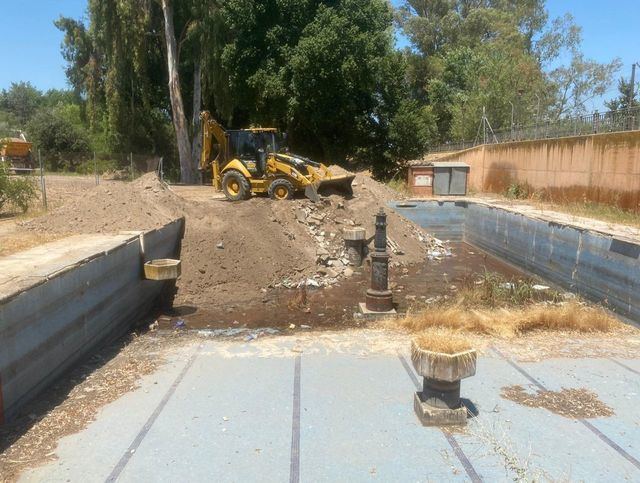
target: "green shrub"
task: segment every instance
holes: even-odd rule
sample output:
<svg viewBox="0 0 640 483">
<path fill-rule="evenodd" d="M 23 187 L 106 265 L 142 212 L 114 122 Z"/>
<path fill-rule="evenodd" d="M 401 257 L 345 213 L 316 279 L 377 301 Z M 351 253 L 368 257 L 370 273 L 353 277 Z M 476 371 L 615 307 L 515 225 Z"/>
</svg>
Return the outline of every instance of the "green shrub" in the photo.
<svg viewBox="0 0 640 483">
<path fill-rule="evenodd" d="M 31 178 L 27 177 L 15 177 L 9 176 L 8 170 L 4 164 L 0 164 L 0 210 L 9 205 L 22 211 L 26 212 L 30 204 L 37 194 L 35 184 Z"/>
<path fill-rule="evenodd" d="M 402 178 L 394 178 L 387 182 L 387 186 L 396 191 L 402 194 L 407 195 L 411 193 L 408 187 L 406 179 Z"/>
<path fill-rule="evenodd" d="M 530 185 L 526 183 L 522 183 L 515 181 L 508 186 L 505 192 L 505 197 L 512 199 L 517 199 L 521 200 L 530 198 L 534 192 Z"/>
</svg>

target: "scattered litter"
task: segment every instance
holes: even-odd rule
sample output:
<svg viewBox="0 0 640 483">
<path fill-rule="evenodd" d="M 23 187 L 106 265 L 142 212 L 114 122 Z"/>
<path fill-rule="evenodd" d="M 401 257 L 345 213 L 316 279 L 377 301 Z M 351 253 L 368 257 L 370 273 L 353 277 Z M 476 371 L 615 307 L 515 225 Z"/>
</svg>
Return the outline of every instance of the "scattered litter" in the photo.
<svg viewBox="0 0 640 483">
<path fill-rule="evenodd" d="M 300 327 L 302 329 L 311 329 L 311 326 L 302 324 Z"/>
<path fill-rule="evenodd" d="M 536 284 L 532 286 L 533 291 L 534 290 L 541 291 L 545 291 L 550 289 L 550 287 L 545 285 Z"/>
<path fill-rule="evenodd" d="M 289 325 L 289 329 L 295 329 L 296 327 L 296 325 L 292 323 L 292 324 Z"/>
<path fill-rule="evenodd" d="M 216 244 L 216 248 L 220 249 L 224 249 L 224 243 L 221 241 Z"/>
<path fill-rule="evenodd" d="M 174 325 L 174 329 L 178 330 L 185 329 L 186 327 L 186 323 L 184 319 L 177 319 Z"/>
</svg>

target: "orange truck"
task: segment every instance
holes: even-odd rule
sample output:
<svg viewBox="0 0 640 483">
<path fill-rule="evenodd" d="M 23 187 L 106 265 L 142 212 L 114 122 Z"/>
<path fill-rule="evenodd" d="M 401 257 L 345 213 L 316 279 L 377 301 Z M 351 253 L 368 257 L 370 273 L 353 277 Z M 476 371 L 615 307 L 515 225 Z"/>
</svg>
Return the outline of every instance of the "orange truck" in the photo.
<svg viewBox="0 0 640 483">
<path fill-rule="evenodd" d="M 32 153 L 32 144 L 26 140 L 24 133 L 18 132 L 19 137 L 9 137 L 0 139 L 0 162 L 6 163 L 8 168 L 16 173 L 27 172 L 34 169 L 35 165 Z"/>
</svg>

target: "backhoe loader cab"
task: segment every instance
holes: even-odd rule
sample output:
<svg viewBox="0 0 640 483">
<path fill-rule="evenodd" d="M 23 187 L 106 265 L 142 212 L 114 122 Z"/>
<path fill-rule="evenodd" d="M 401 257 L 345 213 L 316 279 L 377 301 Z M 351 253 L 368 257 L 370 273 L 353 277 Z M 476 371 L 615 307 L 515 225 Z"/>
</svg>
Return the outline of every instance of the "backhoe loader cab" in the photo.
<svg viewBox="0 0 640 483">
<path fill-rule="evenodd" d="M 352 193 L 351 184 L 355 176 L 334 176 L 327 167 L 303 157 L 291 154 L 284 146 L 285 137 L 273 128 L 258 128 L 225 131 L 206 111 L 201 114 L 203 139 L 203 147 L 200 168 L 204 174 L 211 173 L 211 181 L 216 189 L 222 190 L 227 198 L 232 201 L 247 199 L 253 194 L 267 194 L 273 199 L 281 200 L 293 198 L 295 192 L 304 191 L 306 196 L 314 201 L 319 201 L 319 194 L 331 189 L 351 197 Z"/>
</svg>

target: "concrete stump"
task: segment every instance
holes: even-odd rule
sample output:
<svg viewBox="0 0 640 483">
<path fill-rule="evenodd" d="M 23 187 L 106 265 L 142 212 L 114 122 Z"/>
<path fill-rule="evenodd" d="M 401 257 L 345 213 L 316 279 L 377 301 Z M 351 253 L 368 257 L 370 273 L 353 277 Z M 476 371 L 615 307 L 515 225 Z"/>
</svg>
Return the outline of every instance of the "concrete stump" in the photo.
<svg viewBox="0 0 640 483">
<path fill-rule="evenodd" d="M 350 228 L 344 229 L 343 234 L 344 244 L 345 242 L 346 255 L 349 262 L 355 266 L 360 267 L 363 261 L 366 241 L 366 230 L 363 228 L 358 227 L 354 228 Z"/>
<path fill-rule="evenodd" d="M 423 390 L 414 395 L 414 410 L 424 426 L 466 425 L 467 409 L 460 401 L 460 388 L 462 379 L 476 375 L 477 355 L 475 349 L 455 354 L 447 354 L 434 352 L 422 349 L 413 340 L 412 345 L 412 362 L 417 373 L 423 377 Z"/>
</svg>

